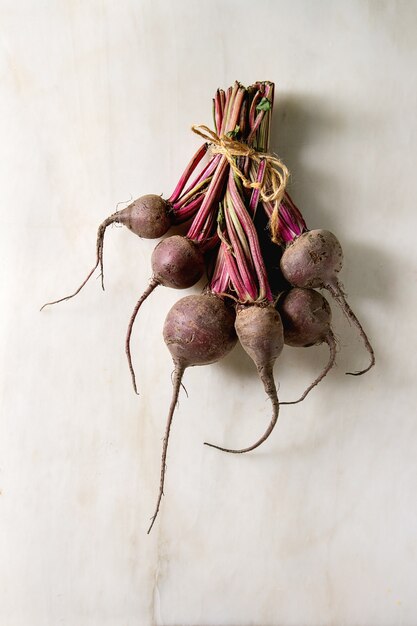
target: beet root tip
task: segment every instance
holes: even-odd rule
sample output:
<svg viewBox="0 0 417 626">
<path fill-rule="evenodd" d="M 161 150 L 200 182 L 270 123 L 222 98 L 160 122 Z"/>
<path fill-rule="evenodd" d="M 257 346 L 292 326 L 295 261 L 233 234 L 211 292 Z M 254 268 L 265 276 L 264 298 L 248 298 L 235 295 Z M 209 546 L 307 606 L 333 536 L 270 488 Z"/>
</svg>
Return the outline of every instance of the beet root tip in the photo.
<svg viewBox="0 0 417 626">
<path fill-rule="evenodd" d="M 338 281 L 334 281 L 329 283 L 325 286 L 338 304 L 349 321 L 356 327 L 370 357 L 370 364 L 365 368 L 356 372 L 346 372 L 347 375 L 358 376 L 362 375 L 370 370 L 375 364 L 375 354 L 372 346 L 361 324 L 348 303 L 344 293 Z"/>
<path fill-rule="evenodd" d="M 150 280 L 150 281 L 148 286 L 141 296 L 136 304 L 129 321 L 125 342 L 125 352 L 127 357 L 129 369 L 131 376 L 133 388 L 136 395 L 139 395 L 137 388 L 136 377 L 133 365 L 131 354 L 131 345 L 130 345 L 133 328 L 139 310 L 143 303 L 159 284 L 159 281 L 154 278 Z"/>
<path fill-rule="evenodd" d="M 166 468 L 166 462 L 169 438 L 172 421 L 175 410 L 178 400 L 179 393 L 185 368 L 183 364 L 179 362 L 175 362 L 175 366 L 173 386 L 172 397 L 167 420 L 165 433 L 163 443 L 163 447 L 161 460 L 160 481 L 159 493 L 154 513 L 151 519 L 151 523 L 147 531 L 147 535 L 150 533 L 157 517 L 159 511 L 162 498 L 164 494 L 164 488 Z"/>
</svg>

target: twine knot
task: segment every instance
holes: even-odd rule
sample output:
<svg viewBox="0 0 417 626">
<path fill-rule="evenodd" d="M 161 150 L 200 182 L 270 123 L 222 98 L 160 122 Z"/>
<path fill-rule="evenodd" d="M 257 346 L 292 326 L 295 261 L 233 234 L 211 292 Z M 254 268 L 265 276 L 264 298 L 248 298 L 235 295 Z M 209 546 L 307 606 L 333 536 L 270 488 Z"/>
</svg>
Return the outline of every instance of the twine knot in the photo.
<svg viewBox="0 0 417 626">
<path fill-rule="evenodd" d="M 192 131 L 200 136 L 211 144 L 211 149 L 214 154 L 222 154 L 228 161 L 233 171 L 240 179 L 245 188 L 256 189 L 260 190 L 260 196 L 263 201 L 275 204 L 274 212 L 278 210 L 279 204 L 284 194 L 289 176 L 289 170 L 281 160 L 269 153 L 264 153 L 257 151 L 241 141 L 237 141 L 228 135 L 219 136 L 213 131 L 205 125 L 192 125 Z M 262 181 L 250 181 L 237 166 L 235 158 L 240 156 L 249 158 L 259 165 L 261 161 L 265 161 L 265 171 Z"/>
</svg>

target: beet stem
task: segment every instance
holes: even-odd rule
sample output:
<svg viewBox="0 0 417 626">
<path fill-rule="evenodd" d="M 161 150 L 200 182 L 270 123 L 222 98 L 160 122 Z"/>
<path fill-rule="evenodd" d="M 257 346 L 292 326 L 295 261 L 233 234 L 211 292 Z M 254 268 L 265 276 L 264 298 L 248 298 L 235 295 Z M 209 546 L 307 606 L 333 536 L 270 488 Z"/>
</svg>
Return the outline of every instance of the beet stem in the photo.
<svg viewBox="0 0 417 626">
<path fill-rule="evenodd" d="M 265 390 L 272 403 L 273 411 L 272 417 L 269 425 L 267 429 L 260 439 L 259 439 L 251 446 L 241 449 L 230 449 L 221 447 L 217 445 L 206 442 L 204 442 L 204 445 L 215 448 L 222 451 L 235 454 L 239 454 L 249 452 L 260 446 L 271 434 L 277 422 L 279 413 L 279 403 L 273 375 L 273 369 L 271 365 L 268 365 L 263 367 L 258 368 L 259 375 L 264 385 Z"/>
<path fill-rule="evenodd" d="M 330 330 L 325 340 L 328 345 L 330 351 L 329 356 L 328 363 L 317 378 L 311 384 L 304 392 L 298 400 L 294 401 L 281 402 L 281 405 L 289 405 L 296 404 L 303 401 L 313 388 L 319 384 L 320 382 L 328 373 L 333 367 L 335 363 L 336 355 L 336 342 L 335 337 L 332 331 Z"/>
<path fill-rule="evenodd" d="M 270 303 L 273 299 L 269 285 L 265 265 L 260 248 L 258 236 L 253 222 L 238 192 L 235 179 L 230 171 L 229 182 L 229 187 L 234 209 L 245 233 L 250 251 L 250 256 L 255 269 L 259 285 L 259 292 L 258 296 L 260 301 L 266 298 Z"/>
<path fill-rule="evenodd" d="M 174 204 L 174 210 L 176 214 L 178 206 L 183 206 L 184 202 L 183 203 L 184 196 L 194 189 L 200 183 L 205 181 L 207 184 L 210 182 L 213 175 L 221 158 L 221 154 L 217 154 L 212 157 L 208 163 L 204 168 L 193 180 L 184 191 L 177 201 Z"/>
<path fill-rule="evenodd" d="M 129 368 L 131 375 L 134 392 L 139 395 L 136 382 L 136 378 L 132 361 L 130 344 L 131 336 L 135 320 L 137 315 L 140 308 L 143 303 L 152 292 L 160 283 L 156 278 L 152 278 L 148 286 L 141 296 L 136 304 L 130 319 L 128 326 L 125 342 L 125 350 L 128 361 Z"/>
<path fill-rule="evenodd" d="M 40 310 L 41 311 L 46 307 L 52 305 L 68 300 L 74 297 L 79 293 L 89 280 L 99 265 L 101 269 L 101 281 L 103 291 L 104 289 L 103 256 L 103 244 L 105 229 L 111 224 L 117 221 L 118 216 L 118 212 L 109 217 L 99 226 L 97 234 L 96 251 L 96 263 L 85 279 L 74 293 L 54 301 L 48 302 L 43 305 Z"/>
<path fill-rule="evenodd" d="M 206 143 L 200 147 L 192 158 L 181 177 L 174 191 L 170 197 L 168 201 L 170 204 L 174 204 L 180 196 L 184 187 L 188 181 L 197 166 L 206 153 L 207 152 L 208 144 Z"/>
<path fill-rule="evenodd" d="M 185 370 L 185 366 L 180 362 L 176 360 L 175 365 L 172 398 L 166 425 L 161 461 L 161 469 L 159 493 L 155 510 L 151 520 L 151 523 L 147 532 L 149 534 L 153 526 L 159 511 L 161 501 L 164 494 L 164 485 L 166 469 L 166 460 L 170 430 L 173 416 L 178 400 L 179 392 L 181 387 L 182 379 Z"/>
<path fill-rule="evenodd" d="M 361 324 L 349 305 L 346 299 L 342 289 L 337 279 L 334 283 L 329 283 L 323 286 L 328 290 L 339 305 L 346 316 L 357 328 L 371 359 L 370 363 L 367 368 L 356 372 L 346 372 L 347 375 L 359 376 L 370 370 L 375 365 L 375 355 L 371 344 Z"/>
</svg>

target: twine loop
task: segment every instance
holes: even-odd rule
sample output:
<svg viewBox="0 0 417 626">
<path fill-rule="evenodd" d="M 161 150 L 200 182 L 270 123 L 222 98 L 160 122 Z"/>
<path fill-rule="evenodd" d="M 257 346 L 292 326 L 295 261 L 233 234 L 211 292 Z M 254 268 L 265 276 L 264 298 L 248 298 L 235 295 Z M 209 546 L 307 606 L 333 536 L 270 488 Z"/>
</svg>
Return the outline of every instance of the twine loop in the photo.
<svg viewBox="0 0 417 626">
<path fill-rule="evenodd" d="M 289 171 L 285 164 L 278 158 L 269 153 L 264 153 L 257 151 L 246 144 L 242 142 L 238 141 L 227 135 L 220 136 L 205 125 L 192 125 L 192 131 L 210 143 L 213 154 L 222 154 L 228 161 L 233 171 L 241 180 L 245 188 L 256 189 L 260 190 L 260 196 L 263 202 L 275 203 L 275 211 L 276 211 L 283 196 L 285 191 L 289 176 Z M 262 160 L 266 162 L 264 175 L 262 181 L 250 181 L 237 166 L 235 158 L 240 156 L 249 158 L 259 165 Z"/>
</svg>

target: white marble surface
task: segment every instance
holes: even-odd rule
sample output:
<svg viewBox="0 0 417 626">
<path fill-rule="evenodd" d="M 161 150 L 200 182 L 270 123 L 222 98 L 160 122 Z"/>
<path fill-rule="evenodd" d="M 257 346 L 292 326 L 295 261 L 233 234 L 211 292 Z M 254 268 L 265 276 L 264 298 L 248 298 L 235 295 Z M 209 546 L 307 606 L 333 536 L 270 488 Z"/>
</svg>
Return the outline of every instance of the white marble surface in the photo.
<svg viewBox="0 0 417 626">
<path fill-rule="evenodd" d="M 0 0 L 0 106 L 1 277 L 0 562 L 0 624 L 6 626 L 348 626 L 416 625 L 417 619 L 417 559 L 416 262 L 416 64 L 416 3 L 354 0 L 339 2 L 282 1 L 100 0 Z M 107 292 L 93 281 L 77 299 L 40 314 L 38 305 L 73 288 L 93 261 L 96 226 L 119 202 L 149 192 L 168 194 L 199 140 L 190 133 L 190 123 L 211 123 L 211 98 L 216 87 L 229 85 L 236 78 L 247 84 L 258 79 L 273 79 L 278 85 L 272 145 L 293 171 L 292 192 L 311 226 L 337 231 L 345 249 L 344 285 L 375 346 L 378 367 L 359 380 L 343 374 L 367 361 L 361 343 L 336 310 L 335 323 L 341 346 L 337 368 L 302 406 L 284 408 L 275 434 L 262 449 L 248 456 L 233 458 L 201 446 L 204 439 L 238 445 L 250 442 L 269 420 L 269 409 L 250 361 L 238 349 L 221 364 L 188 371 L 172 434 L 166 490 L 160 517 L 150 537 L 145 534 L 158 486 L 161 442 L 170 393 L 171 360 L 161 338 L 162 319 L 179 294 L 161 288 L 143 308 L 133 341 L 142 397 L 131 392 L 123 348 L 125 328 L 134 302 L 149 278 L 152 242 L 138 240 L 124 229 L 111 229 L 106 239 Z M 306 386 L 327 356 L 325 347 L 302 351 L 286 348 L 276 368 L 282 399 L 290 399 Z"/>
</svg>

